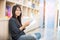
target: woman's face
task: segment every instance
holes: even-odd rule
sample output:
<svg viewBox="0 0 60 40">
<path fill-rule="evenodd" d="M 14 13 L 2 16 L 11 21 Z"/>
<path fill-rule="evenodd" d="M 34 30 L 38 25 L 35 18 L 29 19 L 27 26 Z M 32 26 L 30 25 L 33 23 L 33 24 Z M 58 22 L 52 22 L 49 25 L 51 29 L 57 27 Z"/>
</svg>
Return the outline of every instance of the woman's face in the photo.
<svg viewBox="0 0 60 40">
<path fill-rule="evenodd" d="M 17 7 L 16 12 L 15 10 L 15 15 L 18 16 L 19 16 L 21 12 L 20 10 L 21 9 Z"/>
</svg>

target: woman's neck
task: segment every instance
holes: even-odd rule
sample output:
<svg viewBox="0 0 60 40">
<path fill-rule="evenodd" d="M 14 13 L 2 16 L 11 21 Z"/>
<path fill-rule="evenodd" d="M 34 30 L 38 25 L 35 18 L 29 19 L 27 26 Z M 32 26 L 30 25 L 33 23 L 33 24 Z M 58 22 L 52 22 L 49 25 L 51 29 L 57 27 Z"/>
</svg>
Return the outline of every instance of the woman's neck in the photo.
<svg viewBox="0 0 60 40">
<path fill-rule="evenodd" d="M 17 16 L 16 17 L 17 19 Z"/>
</svg>

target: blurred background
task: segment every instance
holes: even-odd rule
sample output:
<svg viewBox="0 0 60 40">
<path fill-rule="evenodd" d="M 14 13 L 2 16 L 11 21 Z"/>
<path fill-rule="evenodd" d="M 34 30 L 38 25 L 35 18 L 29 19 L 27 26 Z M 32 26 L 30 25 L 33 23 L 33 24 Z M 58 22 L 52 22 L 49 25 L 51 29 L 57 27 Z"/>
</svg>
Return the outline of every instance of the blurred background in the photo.
<svg viewBox="0 0 60 40">
<path fill-rule="evenodd" d="M 8 20 L 11 18 L 12 14 L 12 8 L 15 4 L 19 4 L 21 6 L 22 12 L 22 25 L 26 20 L 30 20 L 31 21 L 29 26 L 26 28 L 25 33 L 28 34 L 35 34 L 39 35 L 39 32 L 41 34 L 41 38 L 38 40 L 60 40 L 60 0 L 0 0 L 0 40 L 8 40 L 9 36 L 8 27 Z"/>
</svg>

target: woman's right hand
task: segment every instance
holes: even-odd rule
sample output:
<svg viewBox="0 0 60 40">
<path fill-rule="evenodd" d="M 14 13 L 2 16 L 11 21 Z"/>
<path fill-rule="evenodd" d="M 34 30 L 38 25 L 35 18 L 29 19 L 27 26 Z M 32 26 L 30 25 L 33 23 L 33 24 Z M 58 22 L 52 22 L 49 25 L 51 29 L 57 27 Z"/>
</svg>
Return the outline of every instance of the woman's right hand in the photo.
<svg viewBox="0 0 60 40">
<path fill-rule="evenodd" d="M 26 28 L 30 23 L 31 22 L 27 21 L 22 25 L 24 26 L 20 27 L 20 30 L 22 30 Z"/>
<path fill-rule="evenodd" d="M 26 27 L 30 24 L 30 21 L 26 21 L 24 24 L 25 28 Z"/>
</svg>

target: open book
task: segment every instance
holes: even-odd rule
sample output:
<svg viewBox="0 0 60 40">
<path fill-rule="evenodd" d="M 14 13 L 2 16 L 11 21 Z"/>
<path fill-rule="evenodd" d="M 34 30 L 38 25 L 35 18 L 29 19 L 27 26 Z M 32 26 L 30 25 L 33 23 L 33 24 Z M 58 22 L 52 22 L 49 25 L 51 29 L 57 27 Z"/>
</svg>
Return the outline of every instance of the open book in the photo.
<svg viewBox="0 0 60 40">
<path fill-rule="evenodd" d="M 30 21 L 30 25 L 26 27 L 26 31 L 28 31 L 34 28 L 36 26 L 32 26 L 35 25 L 36 21 L 31 18 L 27 17 L 23 17 L 22 20 L 22 24 L 23 24 L 27 21 L 29 20 Z"/>
</svg>

